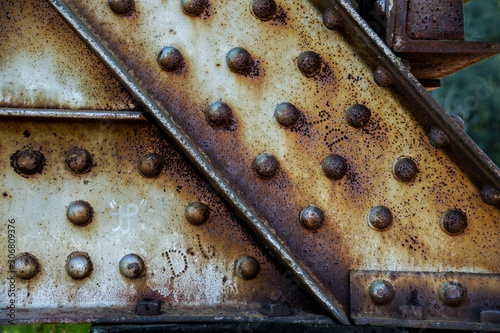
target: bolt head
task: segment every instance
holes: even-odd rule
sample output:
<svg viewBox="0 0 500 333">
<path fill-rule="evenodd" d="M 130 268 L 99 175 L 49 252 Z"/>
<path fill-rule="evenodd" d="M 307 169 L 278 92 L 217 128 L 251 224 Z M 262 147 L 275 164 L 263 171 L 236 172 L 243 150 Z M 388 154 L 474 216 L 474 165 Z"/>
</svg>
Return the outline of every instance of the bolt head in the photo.
<svg viewBox="0 0 500 333">
<path fill-rule="evenodd" d="M 18 278 L 23 279 L 30 279 L 37 275 L 40 270 L 40 265 L 36 257 L 28 253 L 23 253 L 15 257 L 13 270 Z"/>
<path fill-rule="evenodd" d="M 439 289 L 439 296 L 441 300 L 445 305 L 452 306 L 457 306 L 461 304 L 465 299 L 466 291 L 463 286 L 459 283 L 452 281 L 444 282 Z"/>
<path fill-rule="evenodd" d="M 302 210 L 299 217 L 300 222 L 303 227 L 310 230 L 316 230 L 321 227 L 324 223 L 324 214 L 322 210 L 318 207 L 313 205 L 309 205 Z"/>
<path fill-rule="evenodd" d="M 208 0 L 181 0 L 181 7 L 184 13 L 190 16 L 198 16 L 202 14 L 206 7 L 207 1 Z"/>
<path fill-rule="evenodd" d="M 305 51 L 300 54 L 297 59 L 297 64 L 298 68 L 303 75 L 307 77 L 312 77 L 316 75 L 320 72 L 322 64 L 321 57 L 317 53 L 310 51 Z"/>
<path fill-rule="evenodd" d="M 338 30 L 342 28 L 343 24 L 343 22 L 339 15 L 336 12 L 329 8 L 327 8 L 323 13 L 323 23 L 327 29 L 332 30 Z"/>
<path fill-rule="evenodd" d="M 292 104 L 286 102 L 279 105 L 278 105 L 275 111 L 274 116 L 276 120 L 280 125 L 288 127 L 292 126 L 298 121 L 300 114 L 299 110 Z"/>
<path fill-rule="evenodd" d="M 237 47 L 232 49 L 227 53 L 226 60 L 227 65 L 230 70 L 235 73 L 242 74 L 246 73 L 250 71 L 252 59 L 250 53 L 242 47 Z"/>
<path fill-rule="evenodd" d="M 368 214 L 368 223 L 373 229 L 381 231 L 389 228 L 392 223 L 393 219 L 392 213 L 389 208 L 382 206 L 376 206 L 372 208 Z"/>
<path fill-rule="evenodd" d="M 70 222 L 74 224 L 79 226 L 83 226 L 87 225 L 92 222 L 93 214 L 93 210 L 91 206 L 88 202 L 82 200 L 78 200 L 73 202 L 68 206 L 67 213 L 67 217 Z"/>
<path fill-rule="evenodd" d="M 390 73 L 385 69 L 381 67 L 377 67 L 374 72 L 374 79 L 375 83 L 381 87 L 386 87 L 391 86 L 395 84 L 394 79 Z"/>
<path fill-rule="evenodd" d="M 332 179 L 337 180 L 341 179 L 347 172 L 347 164 L 345 160 L 342 156 L 336 154 L 332 154 L 323 159 L 322 165 L 323 173 L 328 177 Z"/>
<path fill-rule="evenodd" d="M 131 253 L 126 255 L 120 260 L 119 264 L 119 268 L 120 272 L 124 277 L 132 279 L 138 277 L 142 274 L 145 265 L 143 259 L 139 255 Z"/>
<path fill-rule="evenodd" d="M 88 151 L 80 148 L 75 148 L 70 151 L 67 155 L 65 161 L 68 168 L 75 173 L 80 174 L 88 172 L 92 168 L 93 161 L 92 157 Z"/>
<path fill-rule="evenodd" d="M 270 19 L 275 15 L 277 10 L 277 6 L 274 0 L 253 0 L 251 4 L 251 10 L 254 16 L 263 21 L 269 20 Z"/>
<path fill-rule="evenodd" d="M 138 166 L 138 170 L 141 175 L 146 178 L 154 178 L 158 176 L 162 171 L 164 167 L 164 158 L 160 154 L 154 153 L 149 153 L 140 158 Z"/>
<path fill-rule="evenodd" d="M 245 280 L 249 280 L 256 277 L 260 271 L 260 265 L 258 261 L 254 257 L 250 256 L 243 256 L 236 262 L 235 267 L 235 272 L 237 276 Z"/>
<path fill-rule="evenodd" d="M 450 209 L 443 214 L 441 220 L 441 228 L 447 233 L 451 235 L 456 235 L 462 233 L 466 229 L 467 225 L 467 218 L 465 214 L 461 211 L 457 209 Z"/>
<path fill-rule="evenodd" d="M 25 150 L 21 151 L 14 155 L 14 167 L 16 171 L 22 174 L 27 175 L 31 175 L 42 171 L 45 161 L 43 154 L 37 151 L 30 149 Z"/>
<path fill-rule="evenodd" d="M 346 112 L 345 118 L 348 124 L 352 127 L 357 128 L 361 128 L 367 125 L 370 119 L 371 115 L 371 111 L 365 106 L 360 104 L 356 104 L 349 107 Z"/>
<path fill-rule="evenodd" d="M 409 157 L 399 157 L 393 164 L 393 174 L 395 178 L 399 181 L 404 182 L 408 182 L 414 179 L 418 171 L 418 167 L 415 161 Z"/>
<path fill-rule="evenodd" d="M 72 278 L 77 280 L 85 278 L 89 276 L 93 269 L 93 265 L 91 260 L 88 254 L 83 252 L 72 252 L 67 258 L 65 268 L 68 275 Z"/>
<path fill-rule="evenodd" d="M 481 198 L 483 202 L 489 205 L 500 205 L 500 191 L 488 185 L 484 185 L 481 189 Z"/>
<path fill-rule="evenodd" d="M 464 121 L 460 116 L 456 115 L 451 115 L 451 116 L 457 125 L 463 130 L 465 129 L 465 123 Z"/>
<path fill-rule="evenodd" d="M 379 305 L 384 305 L 390 303 L 394 299 L 395 295 L 395 291 L 393 286 L 390 282 L 383 280 L 379 280 L 372 283 L 369 288 L 369 295 L 373 302 Z"/>
<path fill-rule="evenodd" d="M 204 223 L 209 219 L 210 215 L 210 210 L 209 206 L 203 203 L 199 202 L 193 202 L 188 205 L 185 210 L 185 218 L 190 224 L 195 225 L 200 225 Z"/>
<path fill-rule="evenodd" d="M 133 0 L 109 0 L 108 3 L 113 12 L 117 14 L 127 14 L 133 10 L 135 5 Z"/>
<path fill-rule="evenodd" d="M 183 62 L 183 57 L 179 50 L 173 47 L 168 46 L 162 49 L 158 54 L 157 61 L 159 65 L 162 69 L 166 71 L 171 72 L 178 70 L 181 66 Z"/>
<path fill-rule="evenodd" d="M 439 128 L 432 127 L 429 133 L 429 142 L 433 147 L 438 148 L 445 148 L 449 146 L 450 142 L 448 136 Z"/>
<path fill-rule="evenodd" d="M 271 178 L 275 176 L 279 169 L 279 163 L 277 159 L 272 154 L 268 153 L 263 153 L 255 158 L 252 165 L 253 169 L 255 173 L 258 177 L 263 179 L 267 179 Z"/>
<path fill-rule="evenodd" d="M 230 107 L 226 103 L 218 101 L 212 104 L 206 109 L 205 114 L 206 118 L 210 125 L 217 127 L 222 127 L 228 124 L 230 120 L 232 115 L 232 111 Z"/>
</svg>

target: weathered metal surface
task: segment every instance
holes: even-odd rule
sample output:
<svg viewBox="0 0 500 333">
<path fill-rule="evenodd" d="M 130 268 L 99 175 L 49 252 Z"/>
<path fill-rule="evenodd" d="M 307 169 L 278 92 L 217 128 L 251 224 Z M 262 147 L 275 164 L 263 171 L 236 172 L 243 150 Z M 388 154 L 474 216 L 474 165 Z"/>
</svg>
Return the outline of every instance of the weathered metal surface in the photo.
<svg viewBox="0 0 500 333">
<path fill-rule="evenodd" d="M 52 118 L 68 120 L 84 120 L 107 121 L 117 120 L 124 121 L 143 122 L 147 120 L 141 111 L 115 111 L 93 110 L 73 110 L 65 109 L 67 110 L 45 109 L 26 109 L 0 108 L 0 117 L 15 118 L 41 118 L 48 119 Z"/>
<path fill-rule="evenodd" d="M 500 311 L 500 275 L 470 274 L 445 272 L 441 273 L 429 272 L 395 272 L 353 271 L 350 275 L 351 305 L 351 315 L 357 325 L 378 324 L 413 327 L 493 331 L 500 331 L 500 323 L 490 322 L 481 318 L 481 313 Z M 394 291 L 393 298 L 381 304 L 376 303 L 372 298 L 370 286 L 380 282 L 387 283 Z"/>
</svg>

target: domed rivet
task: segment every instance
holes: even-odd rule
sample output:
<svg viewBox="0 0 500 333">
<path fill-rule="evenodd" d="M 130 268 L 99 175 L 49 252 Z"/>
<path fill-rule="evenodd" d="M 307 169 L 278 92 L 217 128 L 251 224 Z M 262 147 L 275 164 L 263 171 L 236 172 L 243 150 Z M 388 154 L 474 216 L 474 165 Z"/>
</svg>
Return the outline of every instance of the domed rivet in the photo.
<svg viewBox="0 0 500 333">
<path fill-rule="evenodd" d="M 408 182 L 415 178 L 418 171 L 418 167 L 415 161 L 409 157 L 399 157 L 393 164 L 393 174 L 395 178 L 399 181 L 404 182 Z"/>
<path fill-rule="evenodd" d="M 188 205 L 185 210 L 185 215 L 184 213 L 185 218 L 190 224 L 195 225 L 200 225 L 204 223 L 209 219 L 210 213 L 210 209 L 206 204 L 199 202 L 193 202 Z"/>
<path fill-rule="evenodd" d="M 292 126 L 298 121 L 299 117 L 300 116 L 299 111 L 293 104 L 285 102 L 278 105 L 275 111 L 274 116 L 276 120 L 280 125 L 288 127 Z"/>
<path fill-rule="evenodd" d="M 297 64 L 298 68 L 303 75 L 307 77 L 312 77 L 319 73 L 322 63 L 320 56 L 316 53 L 311 51 L 305 51 L 300 54 L 297 59 Z"/>
<path fill-rule="evenodd" d="M 213 103 L 206 109 L 205 114 L 206 118 L 210 125 L 217 127 L 222 127 L 228 124 L 231 118 L 232 111 L 230 107 L 226 103 L 217 101 Z"/>
<path fill-rule="evenodd" d="M 252 59 L 250 53 L 242 47 L 238 47 L 231 49 L 228 53 L 226 57 L 226 62 L 229 69 L 233 72 L 241 74 L 247 73 L 250 69 L 251 65 L 251 61 Z"/>
<path fill-rule="evenodd" d="M 441 129 L 433 127 L 430 131 L 429 134 L 429 142 L 433 147 L 438 148 L 445 148 L 449 146 L 450 142 L 448 137 Z"/>
<path fill-rule="evenodd" d="M 491 186 L 485 185 L 481 188 L 481 198 L 483 202 L 489 205 L 500 205 L 500 192 Z"/>
<path fill-rule="evenodd" d="M 276 12 L 277 8 L 277 6 L 274 0 L 253 0 L 251 4 L 251 10 L 254 16 L 263 21 L 268 20 L 274 16 Z"/>
<path fill-rule="evenodd" d="M 69 276 L 75 279 L 81 279 L 85 278 L 89 276 L 93 269 L 93 265 L 91 260 L 88 254 L 83 252 L 72 252 L 67 258 L 65 268 Z"/>
<path fill-rule="evenodd" d="M 381 67 L 377 67 L 374 72 L 374 80 L 377 85 L 381 87 L 386 87 L 394 85 L 395 83 L 394 79 L 390 73 L 385 69 Z"/>
<path fill-rule="evenodd" d="M 342 156 L 335 154 L 331 154 L 324 159 L 322 163 L 322 168 L 325 175 L 330 178 L 336 180 L 340 179 L 346 174 L 347 170 L 347 165 L 344 158 Z"/>
<path fill-rule="evenodd" d="M 458 306 L 464 301 L 466 292 L 461 284 L 453 281 L 450 281 L 443 283 L 439 289 L 439 296 L 441 300 L 445 305 L 452 306 Z"/>
<path fill-rule="evenodd" d="M 143 176 L 147 178 L 153 178 L 158 176 L 162 171 L 164 167 L 164 158 L 160 154 L 154 153 L 150 153 L 145 155 L 139 160 L 138 169 L 139 173 Z"/>
<path fill-rule="evenodd" d="M 181 7 L 184 13 L 190 16 L 198 16 L 202 14 L 206 7 L 207 1 L 205 0 L 181 0 Z"/>
<path fill-rule="evenodd" d="M 254 257 L 250 256 L 244 256 L 238 260 L 235 265 L 235 272 L 237 276 L 245 280 L 249 280 L 255 278 L 260 271 L 260 265 L 258 261 Z"/>
<path fill-rule="evenodd" d="M 255 173 L 258 177 L 265 179 L 271 178 L 275 176 L 279 168 L 279 163 L 277 159 L 273 155 L 269 153 L 263 153 L 254 159 L 252 166 Z"/>
<path fill-rule="evenodd" d="M 373 229 L 381 231 L 389 228 L 392 223 L 393 219 L 392 213 L 387 207 L 381 206 L 376 206 L 370 210 L 367 217 L 368 223 Z"/>
<path fill-rule="evenodd" d="M 382 305 L 388 304 L 394 299 L 395 295 L 395 291 L 393 286 L 390 282 L 383 280 L 379 280 L 372 283 L 369 288 L 369 295 L 372 301 L 377 304 Z"/>
<path fill-rule="evenodd" d="M 323 13 L 323 23 L 327 29 L 332 30 L 337 30 L 343 27 L 343 22 L 338 14 L 328 7 Z"/>
<path fill-rule="evenodd" d="M 27 149 L 19 152 L 14 156 L 14 167 L 16 171 L 22 174 L 27 175 L 31 175 L 41 171 L 43 168 L 45 161 L 43 154 L 37 151 L 31 149 Z"/>
<path fill-rule="evenodd" d="M 144 261 L 139 255 L 131 253 L 126 255 L 120 260 L 119 264 L 119 268 L 120 272 L 123 276 L 131 279 L 136 278 L 140 276 L 144 269 Z"/>
<path fill-rule="evenodd" d="M 40 270 L 40 265 L 36 257 L 28 253 L 23 253 L 15 257 L 13 270 L 18 278 L 23 279 L 30 279 L 34 277 Z"/>
<path fill-rule="evenodd" d="M 160 67 L 164 70 L 170 72 L 175 71 L 180 68 L 183 62 L 183 57 L 179 50 L 173 47 L 168 46 L 162 49 L 158 55 L 157 60 Z"/>
<path fill-rule="evenodd" d="M 324 222 L 324 214 L 322 210 L 316 206 L 312 205 L 309 205 L 302 210 L 299 217 L 300 222 L 304 228 L 312 230 L 316 230 L 322 226 Z"/>
<path fill-rule="evenodd" d="M 93 210 L 91 206 L 88 202 L 81 200 L 72 202 L 68 207 L 67 212 L 67 217 L 70 222 L 76 225 L 80 226 L 84 226 L 91 223 L 93 215 Z"/>
<path fill-rule="evenodd" d="M 462 232 L 466 229 L 467 225 L 467 218 L 464 213 L 457 209 L 450 209 L 443 214 L 441 218 L 441 226 L 443 230 L 449 234 L 454 235 L 458 234 Z"/>
<path fill-rule="evenodd" d="M 68 168 L 72 171 L 78 174 L 85 173 L 91 169 L 93 162 L 92 157 L 88 151 L 80 148 L 76 148 L 71 150 L 67 155 L 65 161 Z"/>
<path fill-rule="evenodd" d="M 356 104 L 349 107 L 346 112 L 345 118 L 348 124 L 352 127 L 357 128 L 361 128 L 368 124 L 371 116 L 371 111 L 365 106 L 360 104 Z"/>
<path fill-rule="evenodd" d="M 109 0 L 108 3 L 110 7 L 113 11 L 114 12 L 118 14 L 126 14 L 130 12 L 134 9 L 134 0 Z"/>
<path fill-rule="evenodd" d="M 451 116 L 457 125 L 463 130 L 465 129 L 465 123 L 464 121 L 460 116 L 456 115 L 451 115 Z"/>
</svg>

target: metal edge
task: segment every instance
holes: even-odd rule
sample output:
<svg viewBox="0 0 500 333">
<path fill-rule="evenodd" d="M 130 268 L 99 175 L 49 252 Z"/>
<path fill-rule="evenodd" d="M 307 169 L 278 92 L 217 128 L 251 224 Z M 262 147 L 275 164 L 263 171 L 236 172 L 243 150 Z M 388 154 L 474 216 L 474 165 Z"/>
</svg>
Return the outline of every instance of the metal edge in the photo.
<svg viewBox="0 0 500 333">
<path fill-rule="evenodd" d="M 6 108 L 0 108 L 0 117 L 13 118 L 40 118 L 73 119 L 96 120 L 101 120 L 138 121 L 148 121 L 148 119 L 144 116 L 142 112 L 136 111 L 111 111 L 89 110 L 78 110 L 80 111 L 68 110 L 42 109 L 28 109 Z"/>
<path fill-rule="evenodd" d="M 469 323 L 454 321 L 445 321 L 423 320 L 408 320 L 389 318 L 367 317 L 356 317 L 352 319 L 356 325 L 392 326 L 399 327 L 424 328 L 427 329 L 432 328 L 436 329 L 457 330 L 473 331 L 478 330 L 495 332 L 500 330 L 500 325 L 492 325 L 480 323 Z"/>
</svg>

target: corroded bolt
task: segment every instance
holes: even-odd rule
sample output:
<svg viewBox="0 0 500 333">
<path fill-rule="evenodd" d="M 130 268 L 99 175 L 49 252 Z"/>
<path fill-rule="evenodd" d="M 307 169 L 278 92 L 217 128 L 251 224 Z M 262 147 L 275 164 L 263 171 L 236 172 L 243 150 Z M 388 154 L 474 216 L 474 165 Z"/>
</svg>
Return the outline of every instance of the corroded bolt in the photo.
<svg viewBox="0 0 500 333">
<path fill-rule="evenodd" d="M 131 279 L 136 278 L 140 276 L 144 269 L 144 261 L 139 255 L 131 253 L 126 255 L 120 260 L 119 265 L 119 269 L 121 274 L 126 277 Z"/>
<path fill-rule="evenodd" d="M 297 59 L 297 64 L 298 68 L 303 75 L 307 77 L 312 77 L 319 73 L 320 69 L 321 69 L 322 63 L 320 56 L 316 53 L 311 51 L 305 51 L 300 54 Z"/>
<path fill-rule="evenodd" d="M 484 185 L 481 189 L 481 198 L 483 202 L 489 205 L 500 205 L 500 192 L 496 189 L 488 185 Z"/>
<path fill-rule="evenodd" d="M 302 210 L 299 217 L 300 222 L 304 228 L 312 230 L 316 230 L 322 226 L 324 222 L 324 214 L 322 210 L 318 207 L 313 205 L 309 205 Z"/>
<path fill-rule="evenodd" d="M 449 146 L 450 145 L 450 141 L 447 135 L 439 128 L 434 127 L 432 127 L 429 133 L 429 143 L 436 148 L 445 148 Z"/>
<path fill-rule="evenodd" d="M 450 209 L 443 214 L 441 220 L 441 226 L 444 231 L 452 235 L 458 234 L 462 232 L 466 229 L 467 225 L 467 218 L 464 213 L 457 209 Z"/>
<path fill-rule="evenodd" d="M 361 128 L 368 124 L 371 116 L 371 110 L 365 106 L 360 104 L 356 104 L 349 107 L 346 112 L 345 117 L 348 124 L 352 127 L 357 128 Z"/>
<path fill-rule="evenodd" d="M 231 118 L 232 111 L 230 107 L 226 103 L 218 101 L 213 103 L 206 109 L 205 114 L 207 120 L 212 126 L 217 127 L 222 127 L 228 124 Z"/>
<path fill-rule="evenodd" d="M 110 7 L 115 13 L 120 14 L 126 14 L 130 12 L 134 9 L 134 0 L 109 0 L 108 2 Z"/>
<path fill-rule="evenodd" d="M 250 256 L 244 256 L 238 260 L 235 265 L 235 272 L 237 276 L 243 279 L 248 280 L 255 278 L 260 271 L 260 265 L 258 261 L 254 257 Z"/>
<path fill-rule="evenodd" d="M 84 173 L 90 170 L 92 166 L 93 162 L 92 156 L 90 154 L 87 150 L 78 148 L 73 148 L 75 149 L 70 150 L 66 157 L 65 161 L 68 168 L 72 171 L 78 174 Z"/>
<path fill-rule="evenodd" d="M 451 115 L 451 116 L 457 125 L 463 130 L 465 129 L 465 123 L 464 121 L 460 116 L 456 115 Z"/>
<path fill-rule="evenodd" d="M 164 70 L 170 72 L 175 71 L 180 68 L 183 62 L 183 57 L 179 50 L 173 47 L 168 46 L 162 49 L 159 53 L 157 57 L 157 61 L 160 67 Z"/>
<path fill-rule="evenodd" d="M 15 170 L 22 174 L 27 175 L 31 175 L 41 171 L 44 165 L 45 161 L 43 154 L 37 151 L 31 149 L 27 149 L 19 152 L 14 156 Z"/>
<path fill-rule="evenodd" d="M 93 269 L 93 265 L 91 260 L 88 254 L 83 252 L 72 252 L 67 258 L 65 268 L 69 276 L 75 279 L 82 279 L 89 276 Z"/>
<path fill-rule="evenodd" d="M 154 153 L 150 153 L 145 155 L 139 160 L 138 169 L 139 173 L 143 176 L 147 178 L 153 178 L 158 176 L 162 171 L 164 167 L 164 158 L 160 154 Z"/>
<path fill-rule="evenodd" d="M 198 16 L 202 14 L 206 7 L 207 1 L 208 0 L 181 0 L 181 6 L 184 13 L 190 16 Z"/>
<path fill-rule="evenodd" d="M 385 230 L 392 224 L 393 218 L 392 214 L 389 208 L 382 206 L 376 206 L 372 208 L 368 214 L 368 224 L 373 228 L 380 231 Z"/>
<path fill-rule="evenodd" d="M 381 87 L 386 87 L 391 86 L 395 84 L 394 78 L 392 76 L 387 70 L 382 67 L 377 67 L 374 72 L 374 79 L 375 83 Z"/>
<path fill-rule="evenodd" d="M 439 297 L 443 303 L 449 306 L 458 306 L 464 301 L 466 292 L 461 284 L 453 281 L 448 281 L 443 283 L 439 289 Z"/>
<path fill-rule="evenodd" d="M 276 120 L 280 125 L 288 127 L 293 126 L 298 120 L 300 115 L 299 111 L 293 104 L 285 102 L 278 105 L 275 111 L 274 116 Z"/>
<path fill-rule="evenodd" d="M 247 73 L 250 69 L 251 65 L 251 61 L 252 59 L 250 53 L 242 47 L 237 47 L 232 49 L 227 53 L 226 60 L 227 65 L 229 69 L 233 72 L 241 74 Z"/>
<path fill-rule="evenodd" d="M 268 20 L 274 16 L 276 12 L 277 8 L 277 6 L 274 0 L 253 0 L 251 6 L 252 13 L 259 19 L 263 21 Z"/>
<path fill-rule="evenodd" d="M 36 257 L 28 253 L 23 253 L 15 257 L 14 261 L 13 270 L 18 278 L 23 279 L 30 279 L 34 277 L 40 270 L 40 265 Z"/>
<path fill-rule="evenodd" d="M 277 159 L 272 154 L 268 153 L 263 153 L 255 158 L 252 165 L 254 171 L 257 176 L 261 178 L 266 179 L 274 177 L 279 169 L 279 163 Z"/>
<path fill-rule="evenodd" d="M 68 207 L 67 212 L 67 217 L 70 222 L 76 225 L 80 226 L 84 226 L 92 222 L 93 214 L 93 210 L 91 206 L 88 202 L 81 200 L 72 202 Z"/>
<path fill-rule="evenodd" d="M 408 182 L 415 178 L 418 171 L 418 167 L 415 161 L 409 157 L 400 157 L 394 162 L 393 167 L 393 174 L 395 178 L 399 181 L 404 182 Z"/>
<path fill-rule="evenodd" d="M 210 208 L 206 204 L 199 202 L 192 202 L 186 207 L 184 216 L 189 223 L 193 225 L 200 225 L 204 223 L 209 219 L 210 213 Z"/>
<path fill-rule="evenodd" d="M 332 154 L 323 159 L 322 165 L 323 173 L 328 177 L 335 180 L 341 179 L 345 175 L 347 171 L 347 165 L 344 158 L 341 156 L 336 154 Z"/>
<path fill-rule="evenodd" d="M 339 15 L 331 9 L 327 8 L 323 13 L 323 23 L 327 29 L 332 30 L 337 30 L 343 27 L 343 22 Z"/>
<path fill-rule="evenodd" d="M 372 283 L 369 289 L 369 295 L 373 302 L 377 304 L 382 305 L 390 303 L 393 299 L 395 295 L 395 291 L 394 288 L 390 282 L 383 280 L 379 280 Z"/>
</svg>

